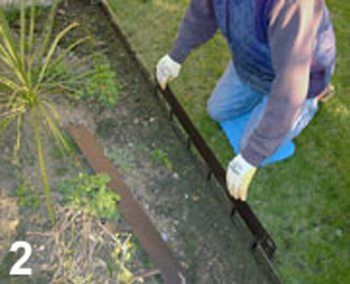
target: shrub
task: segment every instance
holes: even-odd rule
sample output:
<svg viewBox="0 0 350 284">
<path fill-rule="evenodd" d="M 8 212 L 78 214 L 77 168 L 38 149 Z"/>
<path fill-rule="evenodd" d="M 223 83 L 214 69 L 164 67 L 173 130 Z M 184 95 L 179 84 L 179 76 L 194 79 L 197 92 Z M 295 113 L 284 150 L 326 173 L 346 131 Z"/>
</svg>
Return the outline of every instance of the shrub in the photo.
<svg viewBox="0 0 350 284">
<path fill-rule="evenodd" d="M 14 159 L 17 160 L 22 138 L 21 134 L 24 121 L 33 129 L 33 136 L 36 146 L 36 151 L 41 173 L 42 184 L 51 221 L 53 222 L 54 216 L 51 199 L 51 192 L 47 174 L 43 150 L 43 132 L 50 132 L 60 145 L 64 151 L 71 152 L 68 144 L 58 127 L 59 121 L 59 116 L 50 98 L 52 94 L 67 93 L 66 82 L 58 80 L 53 71 L 57 65 L 64 61 L 69 53 L 79 45 L 88 40 L 89 36 L 82 38 L 72 43 L 57 55 L 58 45 L 67 34 L 79 25 L 75 22 L 69 25 L 54 37 L 52 35 L 54 21 L 59 0 L 55 0 L 52 6 L 41 37 L 35 36 L 36 12 L 35 0 L 31 0 L 31 4 L 28 11 L 24 0 L 22 0 L 20 12 L 20 30 L 18 35 L 10 27 L 3 10 L 0 9 L 0 60 L 1 64 L 0 73 L 0 130 L 6 130 L 11 125 L 15 125 Z"/>
</svg>

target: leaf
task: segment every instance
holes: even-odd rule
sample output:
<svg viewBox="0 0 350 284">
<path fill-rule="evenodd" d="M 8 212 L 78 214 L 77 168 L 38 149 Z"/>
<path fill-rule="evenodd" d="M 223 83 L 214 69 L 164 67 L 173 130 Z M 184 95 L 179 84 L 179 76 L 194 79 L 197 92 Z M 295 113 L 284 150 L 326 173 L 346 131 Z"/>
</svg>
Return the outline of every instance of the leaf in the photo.
<svg viewBox="0 0 350 284">
<path fill-rule="evenodd" d="M 43 57 L 46 52 L 47 47 L 49 44 L 51 39 L 56 13 L 60 0 L 54 0 L 53 4 L 50 11 L 48 19 L 44 26 L 45 26 L 45 29 L 43 43 L 39 52 L 39 54 L 37 54 L 37 58 L 39 62 L 42 62 Z"/>
<path fill-rule="evenodd" d="M 13 152 L 14 160 L 17 161 L 18 159 L 18 155 L 21 143 L 21 134 L 22 120 L 23 116 L 22 115 L 18 115 L 17 117 L 16 130 L 16 143 L 15 143 Z"/>
<path fill-rule="evenodd" d="M 71 24 L 59 33 L 54 40 L 50 48 L 46 57 L 43 65 L 39 74 L 39 77 L 35 87 L 37 89 L 39 86 L 44 77 L 46 71 L 50 63 L 58 44 L 64 36 L 79 25 L 79 24 L 75 22 Z"/>
<path fill-rule="evenodd" d="M 42 144 L 42 138 L 40 134 L 39 124 L 40 122 L 40 118 L 36 108 L 34 108 L 33 111 L 33 126 L 35 134 L 35 139 L 37 146 L 37 154 L 40 167 L 41 171 L 41 176 L 43 189 L 48 210 L 49 216 L 52 225 L 53 223 L 54 225 L 54 215 L 52 203 L 51 190 L 48 180 L 47 171 L 44 156 Z"/>
<path fill-rule="evenodd" d="M 20 54 L 21 62 L 24 69 L 25 63 L 25 58 L 26 40 L 26 13 L 25 0 L 21 0 L 20 19 Z"/>
</svg>

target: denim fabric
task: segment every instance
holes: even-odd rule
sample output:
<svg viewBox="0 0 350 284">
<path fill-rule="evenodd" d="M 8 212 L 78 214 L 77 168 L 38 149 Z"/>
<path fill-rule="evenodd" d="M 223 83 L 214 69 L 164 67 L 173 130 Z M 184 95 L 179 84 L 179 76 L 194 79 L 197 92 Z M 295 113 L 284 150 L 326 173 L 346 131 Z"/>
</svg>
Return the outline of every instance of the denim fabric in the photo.
<svg viewBox="0 0 350 284">
<path fill-rule="evenodd" d="M 257 92 L 248 85 L 242 82 L 237 73 L 232 62 L 230 62 L 224 74 L 218 82 L 208 102 L 208 106 L 207 107 L 209 115 L 215 120 L 220 122 L 241 116 L 251 112 L 248 124 L 246 126 L 240 141 L 240 148 L 244 148 L 252 132 L 259 124 L 262 117 L 268 101 L 268 96 L 261 93 Z M 316 98 L 306 100 L 293 126 L 285 138 L 281 145 L 287 143 L 292 139 L 299 135 L 304 128 L 308 125 L 316 113 L 318 108 L 318 102 Z"/>
<path fill-rule="evenodd" d="M 232 61 L 231 61 L 227 67 L 223 75 L 217 83 L 208 102 L 208 106 L 207 107 L 209 115 L 218 122 L 243 115 L 253 110 L 261 101 L 264 95 L 253 90 L 249 85 L 245 84 L 240 80 Z"/>
</svg>

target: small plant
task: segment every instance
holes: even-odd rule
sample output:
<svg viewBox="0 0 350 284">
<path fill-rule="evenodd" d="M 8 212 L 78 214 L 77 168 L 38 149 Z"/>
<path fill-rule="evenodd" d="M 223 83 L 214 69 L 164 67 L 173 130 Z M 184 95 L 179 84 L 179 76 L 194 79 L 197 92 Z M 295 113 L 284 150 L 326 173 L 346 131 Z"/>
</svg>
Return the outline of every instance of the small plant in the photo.
<svg viewBox="0 0 350 284">
<path fill-rule="evenodd" d="M 132 241 L 132 235 L 129 233 L 118 233 L 114 235 L 116 240 L 117 240 L 117 244 L 112 252 L 111 257 L 112 263 L 109 263 L 108 268 L 110 274 L 112 278 L 116 279 L 116 283 L 133 283 L 133 280 L 141 280 L 136 278 L 133 274 L 126 266 L 132 259 L 135 253 L 135 245 Z"/>
<path fill-rule="evenodd" d="M 13 151 L 15 161 L 17 161 L 22 139 L 22 128 L 30 126 L 33 131 L 33 138 L 35 142 L 38 161 L 41 173 L 42 185 L 51 222 L 55 221 L 51 198 L 51 193 L 43 151 L 43 137 L 41 133 L 49 131 L 61 146 L 64 151 L 71 152 L 69 145 L 59 129 L 59 116 L 51 99 L 50 95 L 70 92 L 66 82 L 58 79 L 55 72 L 55 68 L 66 59 L 70 52 L 79 45 L 87 41 L 89 37 L 82 38 L 72 43 L 58 54 L 58 45 L 66 35 L 79 25 L 75 22 L 69 25 L 54 37 L 52 35 L 54 21 L 59 0 L 54 0 L 48 16 L 47 22 L 43 25 L 44 29 L 41 36 L 35 36 L 36 18 L 36 0 L 31 0 L 28 12 L 25 0 L 21 0 L 20 17 L 20 29 L 19 33 L 11 29 L 4 11 L 0 9 L 0 126 L 0 130 L 6 130 L 10 125 L 14 125 L 15 133 L 15 141 Z"/>
<path fill-rule="evenodd" d="M 160 149 L 156 149 L 151 152 L 151 159 L 153 163 L 160 164 L 164 165 L 169 171 L 172 171 L 173 167 L 171 160 L 169 158 L 167 153 Z"/>
<path fill-rule="evenodd" d="M 77 208 L 84 211 L 84 213 L 100 218 L 106 219 L 107 220 L 119 218 L 119 212 L 116 205 L 120 198 L 117 194 L 108 189 L 107 185 L 110 180 L 109 176 L 104 174 L 90 175 L 81 173 L 78 176 L 63 182 L 59 187 L 59 191 L 63 194 L 64 202 L 69 205 L 71 204 Z"/>
<path fill-rule="evenodd" d="M 71 67 L 71 62 L 61 62 L 58 66 L 57 64 L 55 71 L 58 79 L 66 82 L 66 88 L 70 90 L 70 97 L 74 99 L 84 99 L 92 102 L 98 106 L 108 107 L 112 107 L 117 104 L 120 92 L 119 86 L 116 82 L 116 74 L 112 69 L 105 55 L 101 53 L 95 53 L 88 57 L 89 62 L 81 68 L 75 69 Z M 79 80 L 75 80 L 81 73 L 86 74 Z M 88 66 L 88 70 L 83 70 L 87 68 Z"/>
<path fill-rule="evenodd" d="M 116 83 L 116 74 L 112 69 L 105 56 L 101 53 L 97 53 L 92 57 L 91 66 L 92 73 L 83 88 L 78 89 L 78 90 L 75 94 L 77 97 L 82 98 L 93 99 L 99 104 L 106 107 L 111 107 L 115 106 L 118 100 L 119 95 L 120 91 L 119 87 Z"/>
</svg>

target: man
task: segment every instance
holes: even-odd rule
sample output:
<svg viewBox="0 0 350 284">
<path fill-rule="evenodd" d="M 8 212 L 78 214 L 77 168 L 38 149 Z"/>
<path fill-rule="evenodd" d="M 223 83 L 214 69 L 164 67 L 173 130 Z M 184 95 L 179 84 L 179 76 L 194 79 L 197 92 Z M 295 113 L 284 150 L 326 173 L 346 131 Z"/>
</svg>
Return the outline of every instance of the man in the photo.
<svg viewBox="0 0 350 284">
<path fill-rule="evenodd" d="M 228 165 L 226 180 L 229 192 L 235 198 L 245 202 L 249 185 L 261 162 L 273 154 L 279 146 L 300 134 L 316 113 L 319 95 L 326 90 L 334 70 L 335 60 L 335 41 L 333 29 L 324 0 L 192 0 L 183 20 L 171 52 L 159 61 L 157 67 L 157 80 L 162 88 L 179 75 L 182 64 L 190 51 L 209 40 L 220 28 L 232 52 L 233 58 L 213 92 L 208 102 L 208 112 L 215 121 L 222 121 L 253 112 L 240 142 L 240 153 Z"/>
</svg>

